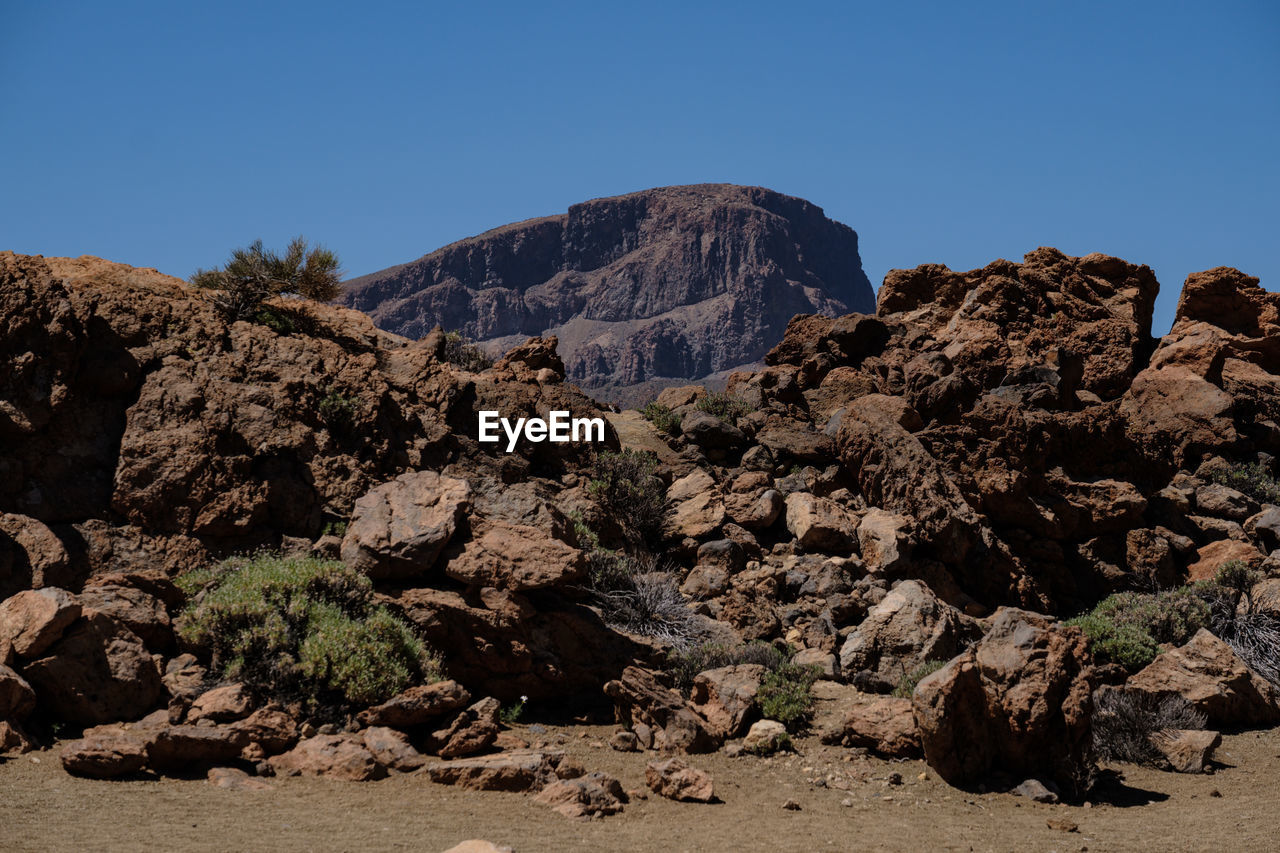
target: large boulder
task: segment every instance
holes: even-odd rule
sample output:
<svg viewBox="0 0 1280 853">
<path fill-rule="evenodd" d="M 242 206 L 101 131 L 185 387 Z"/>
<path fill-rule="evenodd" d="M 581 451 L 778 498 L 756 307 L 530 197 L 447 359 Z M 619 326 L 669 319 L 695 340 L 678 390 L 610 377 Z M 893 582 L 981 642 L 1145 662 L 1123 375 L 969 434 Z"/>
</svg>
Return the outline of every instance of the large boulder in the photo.
<svg viewBox="0 0 1280 853">
<path fill-rule="evenodd" d="M 652 671 L 629 665 L 618 679 L 605 683 L 604 693 L 615 701 L 616 718 L 627 729 L 643 723 L 661 734 L 663 746 L 669 749 L 692 753 L 712 751 L 719 746 L 720 740 L 708 728 L 708 724 L 688 706 L 678 692 L 660 682 L 657 674 Z"/>
<path fill-rule="evenodd" d="M 55 718 L 84 725 L 92 725 L 141 717 L 160 703 L 166 692 L 155 663 L 141 640 L 120 622 L 95 611 L 86 611 L 81 619 L 68 628 L 62 638 L 47 649 L 44 656 L 29 663 L 23 671 L 36 690 L 41 706 Z"/>
<path fill-rule="evenodd" d="M 898 583 L 868 614 L 864 621 L 849 635 L 840 651 L 840 666 L 843 677 L 865 689 L 884 692 L 891 690 L 907 675 L 928 661 L 951 659 L 982 633 L 976 621 L 940 599 L 922 582 L 910 580 Z"/>
<path fill-rule="evenodd" d="M 1078 628 L 1061 626 L 1042 616 L 1013 609 L 1002 609 L 982 640 L 938 671 L 920 681 L 911 700 L 926 761 L 948 784 L 971 789 L 997 775 L 1013 783 L 1031 777 L 1053 782 L 1071 797 L 1086 793 L 1094 770 L 1091 719 L 1094 676 L 1085 636 Z"/>
<path fill-rule="evenodd" d="M 366 781 L 384 777 L 387 773 L 386 768 L 377 762 L 359 735 L 349 734 L 319 735 L 299 742 L 291 751 L 270 758 L 269 763 L 277 775 L 286 776 L 299 775 L 351 781 Z"/>
<path fill-rule="evenodd" d="M 794 492 L 785 499 L 787 529 L 800 545 L 807 550 L 826 553 L 847 555 L 852 549 L 858 524 L 857 519 L 835 501 L 806 492 Z"/>
<path fill-rule="evenodd" d="M 14 670 L 0 663 L 0 721 L 11 720 L 15 721 L 23 719 L 34 710 L 36 703 L 36 696 L 30 685 Z"/>
<path fill-rule="evenodd" d="M 3 650 L 7 647 L 19 656 L 27 658 L 38 657 L 63 635 L 63 631 L 81 615 L 81 605 L 71 593 L 55 587 L 48 587 L 43 589 L 22 591 L 0 603 L 0 662 L 4 658 Z"/>
<path fill-rule="evenodd" d="M 488 519 L 474 523 L 472 539 L 466 543 L 458 554 L 450 556 L 443 570 L 449 577 L 469 585 L 516 591 L 524 591 L 563 586 L 581 578 L 585 570 L 585 557 L 578 549 L 535 528 L 498 519 Z"/>
<path fill-rule="evenodd" d="M 341 547 L 342 560 L 349 566 L 374 578 L 406 578 L 425 574 L 431 570 L 471 505 L 471 488 L 465 481 L 441 475 L 433 471 L 419 471 L 404 474 L 373 489 L 356 501 Z"/>
<path fill-rule="evenodd" d="M 1205 715 L 1209 724 L 1218 727 L 1273 725 L 1280 721 L 1280 690 L 1249 668 L 1227 644 L 1206 629 L 1200 629 L 1185 645 L 1164 652 L 1145 668 L 1131 677 L 1126 684 L 1127 690 L 1159 696 L 1179 695 Z"/>
<path fill-rule="evenodd" d="M 537 791 L 561 775 L 558 771 L 562 764 L 569 764 L 562 751 L 516 750 L 495 755 L 438 762 L 426 765 L 426 774 L 435 783 L 458 786 L 464 789 L 517 792 Z M 579 775 L 566 773 L 565 777 Z"/>
<path fill-rule="evenodd" d="M 628 797 L 617 779 L 600 772 L 595 772 L 569 779 L 557 779 L 546 786 L 535 798 L 535 802 L 548 806 L 558 813 L 571 818 L 583 818 L 616 814 L 622 811 Z"/>
<path fill-rule="evenodd" d="M 680 758 L 673 757 L 660 761 L 651 762 L 646 765 L 645 772 L 646 783 L 650 789 L 661 796 L 674 800 L 709 803 L 715 799 L 713 779 L 709 773 L 689 766 Z"/>
<path fill-rule="evenodd" d="M 766 670 L 759 664 L 741 664 L 704 671 L 696 676 L 692 687 L 690 700 L 695 711 L 706 720 L 708 728 L 720 739 L 737 737 L 742 733 L 755 706 L 756 697 Z"/>
<path fill-rule="evenodd" d="M 455 681 L 446 680 L 412 687 L 381 704 L 361 712 L 358 717 L 360 723 L 367 726 L 384 726 L 396 728 L 405 728 L 433 722 L 448 713 L 465 707 L 471 698 L 469 692 Z"/>
<path fill-rule="evenodd" d="M 234 762 L 250 742 L 246 732 L 227 726 L 213 726 L 177 725 L 169 726 L 148 735 L 146 746 L 149 766 L 157 772 L 174 774 L 188 772 L 193 769 Z"/>
<path fill-rule="evenodd" d="M 903 697 L 875 697 L 855 702 L 848 710 L 839 729 L 823 735 L 824 742 L 838 742 L 849 747 L 861 747 L 885 758 L 918 758 L 921 754 L 921 747 L 914 716 L 911 699 Z"/>
<path fill-rule="evenodd" d="M 65 742 L 60 748 L 59 757 L 64 769 L 72 775 L 101 779 L 116 778 L 141 771 L 147 765 L 147 746 L 145 738 L 138 733 L 118 725 L 96 727 L 86 730 L 80 739 Z"/>
</svg>

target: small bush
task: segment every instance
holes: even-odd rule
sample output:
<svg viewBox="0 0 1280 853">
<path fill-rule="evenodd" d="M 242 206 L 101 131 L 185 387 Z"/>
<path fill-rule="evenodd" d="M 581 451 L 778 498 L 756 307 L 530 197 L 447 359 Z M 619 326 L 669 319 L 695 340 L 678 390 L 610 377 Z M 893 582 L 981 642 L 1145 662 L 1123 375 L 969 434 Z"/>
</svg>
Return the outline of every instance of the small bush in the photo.
<svg viewBox="0 0 1280 853">
<path fill-rule="evenodd" d="M 321 400 L 318 407 L 319 414 L 332 433 L 339 435 L 350 435 L 354 428 L 356 420 L 357 410 L 355 399 L 331 389 Z"/>
<path fill-rule="evenodd" d="M 493 366 L 494 362 L 479 346 L 467 339 L 459 331 L 446 331 L 445 336 L 445 342 L 443 358 L 446 362 L 469 372 L 480 372 Z"/>
<path fill-rule="evenodd" d="M 229 321 L 254 319 L 285 333 L 293 332 L 293 324 L 284 313 L 263 304 L 271 296 L 292 294 L 320 301 L 333 300 L 340 292 L 341 273 L 339 259 L 334 253 L 320 246 L 309 249 L 305 239 L 300 236 L 291 241 L 283 256 L 265 248 L 260 239 L 246 247 L 234 250 L 225 267 L 208 270 L 198 269 L 190 278 L 191 284 L 211 291 L 211 300 Z"/>
<path fill-rule="evenodd" d="M 904 675 L 892 692 L 892 696 L 902 698 L 911 698 L 918 683 L 927 676 L 937 671 L 947 664 L 948 660 L 936 659 L 930 659 Z"/>
<path fill-rule="evenodd" d="M 754 410 L 746 401 L 725 392 L 709 392 L 697 401 L 696 408 L 732 425 L 736 425 L 739 419 Z"/>
<path fill-rule="evenodd" d="M 1151 740 L 1152 736 L 1171 729 L 1203 729 L 1206 723 L 1206 715 L 1197 711 L 1183 697 L 1176 695 L 1157 697 L 1150 694 L 1115 690 L 1107 690 L 1099 694 L 1093 717 L 1093 735 L 1095 748 L 1099 756 L 1106 760 L 1130 762 L 1143 765 L 1159 767 L 1166 762 Z"/>
<path fill-rule="evenodd" d="M 744 747 L 744 751 L 757 756 L 762 757 L 785 751 L 793 750 L 793 743 L 788 733 L 783 732 L 766 741 L 761 741 L 749 747 Z"/>
<path fill-rule="evenodd" d="M 1249 496 L 1260 503 L 1280 504 L 1280 483 L 1263 464 L 1251 463 L 1234 465 L 1214 470 L 1207 475 L 1210 480 L 1230 487 Z"/>
<path fill-rule="evenodd" d="M 1186 642 L 1197 630 L 1210 624 L 1209 605 L 1193 588 L 1182 587 L 1155 593 L 1122 592 L 1114 594 L 1103 600 L 1088 614 L 1069 621 L 1083 629 L 1089 640 L 1090 649 L 1095 656 L 1135 671 L 1149 664 L 1158 653 L 1160 643 L 1179 645 Z"/>
<path fill-rule="evenodd" d="M 1197 593 L 1204 598 L 1210 610 L 1210 630 L 1230 646 L 1239 657 L 1256 672 L 1280 687 L 1280 620 L 1271 612 L 1258 608 L 1252 598 L 1252 589 L 1263 577 L 1261 572 L 1236 559 L 1225 563 L 1220 567 L 1213 580 L 1196 585 Z"/>
<path fill-rule="evenodd" d="M 437 664 L 409 626 L 384 608 L 373 606 L 371 581 L 339 562 L 261 554 L 250 558 L 227 561 L 215 568 L 180 576 L 178 585 L 188 592 L 200 591 L 180 616 L 180 632 L 187 641 L 211 651 L 212 669 L 224 678 L 238 680 L 263 697 L 303 701 L 313 710 L 368 705 L 383 701 L 413 683 L 434 678 Z"/>
<path fill-rule="evenodd" d="M 641 415 L 647 420 L 651 422 L 659 432 L 671 435 L 679 435 L 681 418 L 669 407 L 653 401 L 644 406 L 640 411 Z"/>
<path fill-rule="evenodd" d="M 619 630 L 640 636 L 646 636 L 678 648 L 686 648 L 694 642 L 701 630 L 699 621 L 684 599 L 675 575 L 663 572 L 654 572 L 633 576 L 629 586 L 596 593 L 596 600 L 600 603 L 606 623 Z"/>
<path fill-rule="evenodd" d="M 1131 672 L 1136 672 L 1150 663 L 1160 651 L 1158 645 L 1149 633 L 1139 627 L 1131 625 L 1119 625 L 1109 618 L 1099 615 L 1095 612 L 1068 620 L 1066 624 L 1079 626 L 1087 637 L 1090 652 L 1097 658 L 1104 661 L 1118 664 Z"/>
<path fill-rule="evenodd" d="M 653 453 L 624 449 L 619 452 L 601 451 L 595 455 L 594 468 L 595 477 L 589 481 L 589 493 L 623 526 L 646 541 L 653 542 L 660 539 L 665 519 L 665 486 L 655 472 L 658 465 L 658 458 Z"/>
<path fill-rule="evenodd" d="M 708 670 L 743 664 L 760 664 L 770 671 L 776 671 L 789 663 L 790 652 L 763 641 L 753 641 L 749 643 L 730 646 L 720 643 L 703 643 L 679 651 L 667 657 L 667 669 L 671 674 L 677 688 L 687 695 L 691 688 L 697 675 Z"/>
<path fill-rule="evenodd" d="M 812 687 L 819 674 L 819 668 L 812 666 L 803 666 L 788 663 L 767 673 L 761 683 L 756 700 L 764 717 L 781 723 L 793 732 L 805 725 L 812 715 L 814 702 Z"/>
</svg>

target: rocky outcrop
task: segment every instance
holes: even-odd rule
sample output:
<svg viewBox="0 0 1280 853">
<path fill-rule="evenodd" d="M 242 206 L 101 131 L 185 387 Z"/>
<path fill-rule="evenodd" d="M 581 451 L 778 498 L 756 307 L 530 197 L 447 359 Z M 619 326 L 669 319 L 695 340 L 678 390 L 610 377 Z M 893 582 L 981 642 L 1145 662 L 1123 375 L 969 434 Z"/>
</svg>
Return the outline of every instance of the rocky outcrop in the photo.
<svg viewBox="0 0 1280 853">
<path fill-rule="evenodd" d="M 654 393 L 649 380 L 696 380 L 758 361 L 781 336 L 787 319 L 796 314 L 834 315 L 871 309 L 873 296 L 858 255 L 857 234 L 805 201 L 755 187 L 697 185 L 657 189 L 573 205 L 567 214 L 508 225 L 446 247 L 415 261 L 348 281 L 340 302 L 369 313 L 380 327 L 408 337 L 422 337 L 437 324 L 456 330 L 498 352 L 532 335 L 557 334 L 568 378 L 607 400 Z"/>
</svg>

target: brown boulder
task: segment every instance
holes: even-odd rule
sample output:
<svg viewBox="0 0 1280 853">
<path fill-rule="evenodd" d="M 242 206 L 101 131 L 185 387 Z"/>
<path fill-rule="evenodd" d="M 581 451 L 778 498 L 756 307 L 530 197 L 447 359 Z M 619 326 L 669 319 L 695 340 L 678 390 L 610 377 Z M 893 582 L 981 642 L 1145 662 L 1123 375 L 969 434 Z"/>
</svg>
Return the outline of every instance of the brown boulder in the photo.
<svg viewBox="0 0 1280 853">
<path fill-rule="evenodd" d="M 37 749 L 36 745 L 16 723 L 10 721 L 0 720 L 0 756 L 11 756 L 25 753 Z"/>
<path fill-rule="evenodd" d="M 580 579 L 585 571 L 585 557 L 578 549 L 535 528 L 498 519 L 488 519 L 474 523 L 473 538 L 463 546 L 460 553 L 450 556 L 444 568 L 445 574 L 454 579 L 473 586 L 522 591 L 562 586 Z"/>
<path fill-rule="evenodd" d="M 267 759 L 277 775 L 286 776 L 301 775 L 351 781 L 367 781 L 387 776 L 385 767 L 378 763 L 359 735 L 341 734 L 337 735 L 318 735 L 300 742 L 290 751 Z"/>
<path fill-rule="evenodd" d="M 147 743 L 139 733 L 117 725 L 96 727 L 86 730 L 80 739 L 67 742 L 60 749 L 59 756 L 64 769 L 72 775 L 101 779 L 109 779 L 140 772 L 147 764 Z"/>
<path fill-rule="evenodd" d="M 459 713 L 447 728 L 433 732 L 429 740 L 428 751 L 447 759 L 472 755 L 485 750 L 492 746 L 500 730 L 498 719 L 500 705 L 497 699 L 487 697 Z"/>
<path fill-rule="evenodd" d="M 743 664 L 704 671 L 695 677 L 690 699 L 693 709 L 704 719 L 710 732 L 719 739 L 734 738 L 741 734 L 755 705 L 756 696 L 765 673 L 765 668 L 757 664 Z"/>
<path fill-rule="evenodd" d="M 140 637 L 150 650 L 161 652 L 171 649 L 174 643 L 172 624 L 164 602 L 155 595 L 134 586 L 111 584 L 96 584 L 85 587 L 78 597 L 82 607 L 104 613 L 120 622 Z"/>
<path fill-rule="evenodd" d="M 1215 731 L 1197 730 L 1170 729 L 1156 733 L 1150 737 L 1151 742 L 1174 771 L 1182 773 L 1204 773 L 1215 750 L 1222 742 L 1221 734 Z"/>
<path fill-rule="evenodd" d="M 604 693 L 614 700 L 617 721 L 626 728 L 632 728 L 639 723 L 660 731 L 665 748 L 691 753 L 712 751 L 718 747 L 720 739 L 713 735 L 705 721 L 688 707 L 678 692 L 660 683 L 657 674 L 650 670 L 628 665 L 619 679 L 605 683 Z"/>
<path fill-rule="evenodd" d="M 786 525 L 789 532 L 806 551 L 839 554 L 847 554 L 852 548 L 859 521 L 835 501 L 805 492 L 796 492 L 786 496 Z"/>
<path fill-rule="evenodd" d="M 919 682 L 911 700 L 926 761 L 950 785 L 973 788 L 997 772 L 1016 780 L 1031 777 L 1051 781 L 1072 797 L 1082 796 L 1092 782 L 1093 762 L 1091 726 L 1093 675 L 1086 639 L 1079 629 L 1057 626 L 1044 617 L 1008 608 L 1001 610 L 987 634 L 975 646 Z"/>
<path fill-rule="evenodd" d="M 341 557 L 349 566 L 374 578 L 405 578 L 423 575 L 431 570 L 471 505 L 471 488 L 465 481 L 440 475 L 433 471 L 418 471 L 404 474 L 373 489 L 356 501 L 342 545 Z"/>
<path fill-rule="evenodd" d="M 203 693 L 208 674 L 206 668 L 200 664 L 195 656 L 185 652 L 168 661 L 162 681 L 171 696 L 194 699 Z"/>
<path fill-rule="evenodd" d="M 888 697 L 878 697 L 865 701 L 859 701 L 848 710 L 839 733 L 840 742 L 849 747 L 863 747 L 885 758 L 916 758 L 921 756 L 921 746 L 910 698 Z"/>
<path fill-rule="evenodd" d="M 864 689 L 887 692 L 897 685 L 903 677 L 930 660 L 949 660 L 982 633 L 977 622 L 938 598 L 922 582 L 910 580 L 898 583 L 868 614 L 862 623 L 849 635 L 840 651 L 840 669 L 844 678 Z"/>
<path fill-rule="evenodd" d="M 268 754 L 276 754 L 292 748 L 298 739 L 298 728 L 296 720 L 285 712 L 271 708 L 263 708 L 254 712 L 247 717 L 231 724 L 230 728 L 243 733 L 250 743 L 259 745 Z"/>
<path fill-rule="evenodd" d="M 628 799 L 619 781 L 600 772 L 595 772 L 570 779 L 559 779 L 548 784 L 535 798 L 535 802 L 549 806 L 555 811 L 569 818 L 581 818 L 620 813 Z"/>
<path fill-rule="evenodd" d="M 216 764 L 223 764 L 236 760 L 243 749 L 250 741 L 242 731 L 227 726 L 203 726 L 179 725 L 166 727 L 153 733 L 148 733 L 146 748 L 149 766 L 158 772 L 172 774 L 189 772 L 193 769 Z"/>
<path fill-rule="evenodd" d="M 0 574 L 0 598 L 30 588 L 39 589 L 49 587 L 77 587 L 83 579 L 78 577 L 66 548 L 61 539 L 41 520 L 23 515 L 0 512 L 0 569 L 8 569 Z M 13 551 L 6 561 L 2 555 L 5 550 Z M 13 543 L 6 549 L 6 541 Z M 0 399 L 11 400 L 0 394 Z"/>
<path fill-rule="evenodd" d="M 449 712 L 464 707 L 470 700 L 470 694 L 455 681 L 447 680 L 413 687 L 379 705 L 361 712 L 358 716 L 360 723 L 367 726 L 385 726 L 395 728 L 404 728 L 429 723 Z"/>
<path fill-rule="evenodd" d="M 1207 580 L 1214 578 L 1219 568 L 1228 561 L 1237 560 L 1252 566 L 1258 566 L 1265 558 L 1252 543 L 1231 539 L 1222 539 L 1206 544 L 1197 551 L 1194 562 L 1187 568 L 1187 577 L 1189 581 Z"/>
<path fill-rule="evenodd" d="M 209 784 L 215 787 L 231 790 L 239 790 L 261 791 L 272 790 L 272 786 L 268 783 L 250 776 L 244 771 L 236 768 L 226 767 L 217 767 L 209 769 L 206 778 Z"/>
<path fill-rule="evenodd" d="M 406 772 L 418 769 L 425 763 L 426 759 L 411 743 L 404 733 L 391 728 L 374 726 L 363 730 L 362 735 L 364 745 L 379 764 L 391 770 Z"/>
<path fill-rule="evenodd" d="M 91 725 L 118 720 L 136 719 L 154 708 L 162 701 L 165 691 L 154 661 L 139 638 L 120 623 L 103 614 L 89 610 L 67 630 L 62 638 L 46 650 L 45 656 L 28 664 L 23 671 L 35 688 L 42 707 L 54 716 L 69 722 Z"/>
<path fill-rule="evenodd" d="M 193 701 L 187 713 L 187 720 L 193 723 L 205 718 L 214 722 L 231 722 L 245 718 L 253 711 L 253 701 L 246 687 L 238 682 L 210 690 L 202 694 Z"/>
<path fill-rule="evenodd" d="M 675 800 L 709 803 L 715 799 L 713 780 L 710 774 L 689 766 L 679 758 L 673 757 L 662 761 L 647 763 L 645 770 L 646 783 L 650 789 L 661 796 Z"/>
<path fill-rule="evenodd" d="M 565 759 L 564 752 L 526 750 L 500 753 L 495 755 L 438 762 L 426 765 L 426 772 L 432 781 L 440 784 L 455 785 L 465 789 L 517 792 L 537 791 L 557 777 L 557 768 Z"/>
<path fill-rule="evenodd" d="M 1174 694 L 1184 697 L 1197 711 L 1204 713 L 1209 724 L 1218 727 L 1265 726 L 1280 722 L 1280 690 L 1250 669 L 1227 644 L 1206 629 L 1201 629 L 1185 645 L 1163 652 L 1150 664 L 1127 681 L 1126 689 L 1159 696 Z"/>
<path fill-rule="evenodd" d="M 36 703 L 36 696 L 28 682 L 12 669 L 0 663 L 0 720 L 11 720 L 15 721 L 23 719 L 34 710 Z"/>
<path fill-rule="evenodd" d="M 63 635 L 63 631 L 81 616 L 82 606 L 70 592 L 53 587 L 22 591 L 0 603 L 0 650 L 9 645 L 18 656 L 30 658 L 39 656 Z"/>
</svg>

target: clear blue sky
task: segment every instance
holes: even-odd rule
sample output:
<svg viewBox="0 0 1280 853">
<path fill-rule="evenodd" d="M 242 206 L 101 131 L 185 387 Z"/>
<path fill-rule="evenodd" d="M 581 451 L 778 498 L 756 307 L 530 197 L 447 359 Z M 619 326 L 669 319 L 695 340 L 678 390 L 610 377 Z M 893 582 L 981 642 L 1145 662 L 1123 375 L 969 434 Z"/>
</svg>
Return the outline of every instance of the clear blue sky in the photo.
<svg viewBox="0 0 1280 853">
<path fill-rule="evenodd" d="M 938 261 L 963 270 L 1049 244 L 1075 255 L 1099 250 L 1153 266 L 1163 285 L 1156 331 L 1167 329 L 1185 275 L 1216 265 L 1235 265 L 1280 290 L 1280 5 L 1275 2 L 617 3 L 115 3 L 0 0 L 0 248 L 50 255 L 92 254 L 185 276 L 257 237 L 279 245 L 298 232 L 338 250 L 350 275 L 379 270 L 501 223 L 563 211 L 573 202 L 661 185 L 703 182 L 757 184 L 809 199 L 860 233 L 865 271 L 877 285 L 888 269 Z"/>
</svg>

